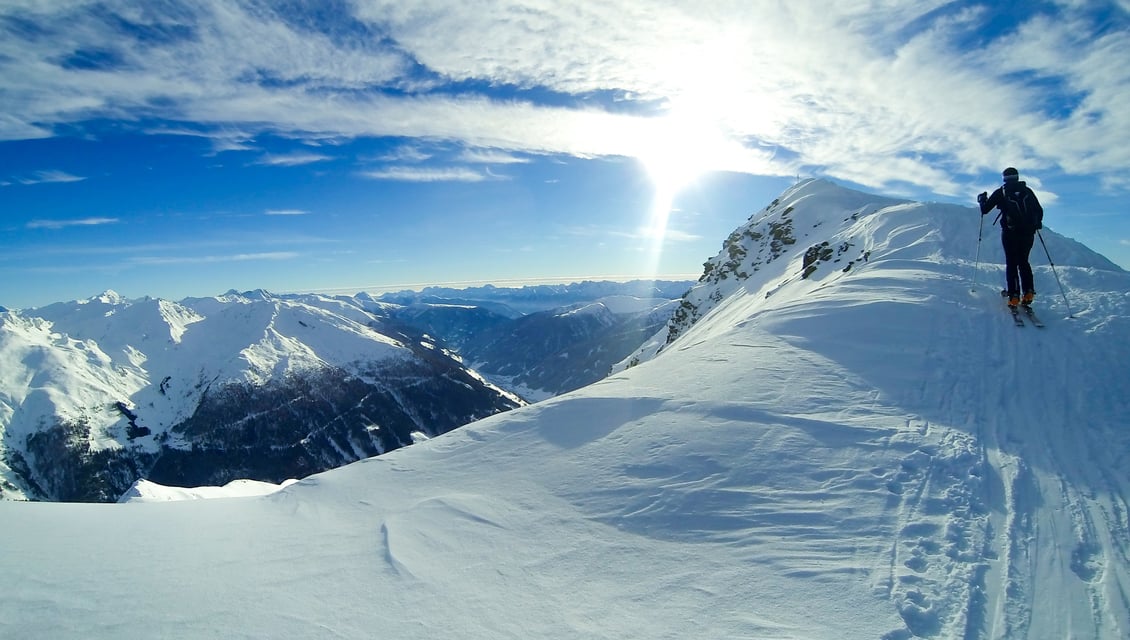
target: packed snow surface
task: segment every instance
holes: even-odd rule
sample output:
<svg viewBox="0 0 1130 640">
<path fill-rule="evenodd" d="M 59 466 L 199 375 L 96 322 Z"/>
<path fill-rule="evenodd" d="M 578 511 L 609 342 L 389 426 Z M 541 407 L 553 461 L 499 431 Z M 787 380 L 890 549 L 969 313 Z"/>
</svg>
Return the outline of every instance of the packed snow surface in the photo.
<svg viewBox="0 0 1130 640">
<path fill-rule="evenodd" d="M 810 181 L 785 193 L 768 217 L 789 208 L 796 247 L 705 292 L 710 309 L 658 355 L 585 389 L 491 418 L 405 449 L 314 476 L 260 497 L 107 505 L 0 503 L 0 637 L 101 638 L 656 638 L 953 638 L 1130 638 L 1130 489 L 1129 275 L 1045 228 L 1073 317 L 1046 263 L 1037 262 L 1038 309 L 1048 328 L 1014 327 L 999 299 L 1000 250 L 988 227 L 974 278 L 978 217 L 972 208 L 889 201 Z M 802 279 L 804 249 L 823 241 L 868 254 L 848 269 L 828 263 Z"/>
</svg>

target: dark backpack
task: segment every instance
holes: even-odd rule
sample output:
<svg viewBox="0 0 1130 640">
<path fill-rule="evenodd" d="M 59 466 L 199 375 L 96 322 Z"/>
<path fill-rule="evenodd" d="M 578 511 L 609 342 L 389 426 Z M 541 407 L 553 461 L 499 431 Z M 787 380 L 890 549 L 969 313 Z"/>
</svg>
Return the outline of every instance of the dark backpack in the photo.
<svg viewBox="0 0 1130 640">
<path fill-rule="evenodd" d="M 1033 233 L 1042 221 L 1042 208 L 1032 191 L 1028 188 L 1024 182 L 1016 182 L 1012 184 L 1007 184 L 1001 187 L 1002 192 L 1001 213 L 1000 219 L 1002 227 L 1011 230 Z"/>
</svg>

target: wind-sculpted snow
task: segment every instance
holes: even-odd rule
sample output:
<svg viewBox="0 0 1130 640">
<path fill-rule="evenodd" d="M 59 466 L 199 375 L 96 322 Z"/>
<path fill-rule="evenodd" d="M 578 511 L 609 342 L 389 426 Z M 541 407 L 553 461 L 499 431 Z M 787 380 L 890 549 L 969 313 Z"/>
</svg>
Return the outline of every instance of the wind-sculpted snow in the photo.
<svg viewBox="0 0 1130 640">
<path fill-rule="evenodd" d="M 736 271 L 703 295 L 711 307 L 655 355 L 584 389 L 486 419 L 414 446 L 311 477 L 264 497 L 155 504 L 88 505 L 0 503 L 6 551 L 0 557 L 0 636 L 71 638 L 137 637 L 544 638 L 1012 639 L 1130 637 L 1130 435 L 1124 427 L 1130 400 L 1129 275 L 1082 253 L 1060 268 L 1072 319 L 1047 267 L 1037 264 L 1038 305 L 1048 328 L 1013 327 L 998 296 L 1001 264 L 987 260 L 973 285 L 977 214 L 973 209 L 892 203 L 864 207 L 871 198 L 824 183 L 807 183 L 784 195 L 776 207 L 794 206 L 793 242 L 742 280 Z M 803 278 L 805 253 L 825 241 L 854 247 Z M 805 202 L 845 204 L 805 213 L 800 199 Z"/>
</svg>

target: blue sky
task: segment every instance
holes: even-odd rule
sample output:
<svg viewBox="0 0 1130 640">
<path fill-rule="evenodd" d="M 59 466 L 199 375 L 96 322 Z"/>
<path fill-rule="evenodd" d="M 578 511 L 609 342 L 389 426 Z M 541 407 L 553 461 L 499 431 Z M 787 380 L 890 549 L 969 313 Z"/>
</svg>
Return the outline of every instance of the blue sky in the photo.
<svg viewBox="0 0 1130 640">
<path fill-rule="evenodd" d="M 964 2 L 881 0 L 852 2 L 437 0 L 111 2 L 6 0 L 0 14 L 0 306 L 27 308 L 114 291 L 172 299 L 259 288 L 277 291 L 352 293 L 445 284 L 507 284 L 629 277 L 696 278 L 727 235 L 799 177 L 823 177 L 888 195 L 972 204 L 976 193 L 998 185 L 1001 168 L 1016 165 L 1046 204 L 1048 225 L 1130 268 L 1130 35 L 1130 1 Z"/>
</svg>

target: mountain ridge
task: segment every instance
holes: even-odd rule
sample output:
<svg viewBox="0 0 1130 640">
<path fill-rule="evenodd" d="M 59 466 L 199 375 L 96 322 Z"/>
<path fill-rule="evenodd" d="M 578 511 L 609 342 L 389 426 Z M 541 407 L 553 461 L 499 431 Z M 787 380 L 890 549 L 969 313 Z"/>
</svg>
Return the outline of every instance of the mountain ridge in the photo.
<svg viewBox="0 0 1130 640">
<path fill-rule="evenodd" d="M 0 386 L 0 482 L 0 498 L 112 500 L 139 478 L 164 482 L 222 484 L 238 479 L 277 482 L 404 446 L 495 411 L 522 405 L 528 399 L 541 399 L 594 382 L 664 320 L 660 311 L 670 300 L 635 298 L 635 292 L 656 295 L 679 285 L 672 283 L 584 283 L 573 286 L 484 290 L 482 304 L 494 309 L 513 296 L 533 312 L 501 315 L 478 306 L 461 306 L 432 294 L 408 307 L 367 296 L 277 295 L 263 289 L 172 301 L 147 297 L 131 300 L 111 290 L 88 298 L 0 316 L 0 360 L 12 384 Z M 554 308 L 563 298 L 586 301 Z M 448 392 L 418 392 L 429 386 Z M 326 432 L 325 420 L 338 424 Z M 268 418 L 290 425 L 267 424 Z"/>
<path fill-rule="evenodd" d="M 1130 629 L 1129 479 L 1130 435 L 1124 431 L 1130 384 L 1122 370 L 1130 352 L 1130 278 L 1046 230 L 1073 313 L 1050 290 L 1050 268 L 1036 267 L 1045 330 L 1012 326 L 997 292 L 1001 263 L 987 239 L 975 270 L 977 212 L 971 207 L 892 202 L 852 221 L 859 194 L 828 183 L 806 182 L 782 195 L 771 214 L 789 211 L 795 241 L 752 269 L 777 238 L 736 233 L 746 252 L 731 275 L 687 295 L 711 304 L 668 343 L 669 327 L 657 332 L 655 352 L 591 386 L 479 421 L 411 447 L 312 476 L 264 497 L 165 504 L 79 505 L 0 503 L 9 553 L 0 555 L 0 617 L 15 635 L 108 638 L 128 634 L 370 637 L 375 631 L 403 639 L 754 637 L 822 639 L 1125 637 Z M 805 279 L 807 251 L 825 242 L 834 254 Z M 852 243 L 848 259 L 871 253 L 845 273 L 835 259 L 836 240 Z M 106 551 L 104 540 L 131 539 L 131 548 Z M 123 612 L 120 604 L 144 592 L 146 601 Z"/>
<path fill-rule="evenodd" d="M 664 329 L 616 367 L 616 371 L 654 356 L 736 290 L 768 299 L 783 287 L 793 283 L 812 292 L 841 278 L 852 279 L 852 269 L 875 258 L 906 261 L 907 268 L 916 268 L 942 258 L 958 267 L 959 272 L 948 277 L 969 277 L 971 287 L 988 284 L 996 276 L 988 272 L 1004 260 L 996 230 L 983 219 L 980 244 L 970 228 L 970 208 L 951 204 L 921 203 L 878 196 L 848 189 L 819 178 L 797 183 L 731 233 L 718 254 L 704 263 L 704 273 L 681 300 L 680 307 Z M 1033 251 L 1032 262 L 1038 271 L 1044 271 L 1039 254 L 1045 245 L 1060 266 L 1126 274 L 1119 266 L 1075 241 L 1045 228 Z M 1041 304 L 1061 293 L 1050 286 L 1059 276 L 1054 274 L 1041 282 Z M 897 238 L 902 234 L 922 234 L 913 243 L 901 247 Z M 821 233 L 820 227 L 839 224 L 831 233 Z M 968 239 L 968 243 L 953 242 L 955 238 Z"/>
<path fill-rule="evenodd" d="M 224 483 L 250 474 L 273 483 L 410 444 L 413 431 L 432 436 L 493 412 L 521 405 L 522 400 L 492 385 L 420 336 L 387 335 L 374 328 L 381 321 L 354 304 L 319 297 L 283 298 L 261 291 L 174 302 L 148 298 L 131 301 L 109 291 L 84 301 L 52 304 L 36 310 L 36 316 L 8 312 L 0 321 L 0 353 L 8 383 L 1 388 L 5 494 L 38 498 L 114 500 L 140 476 L 166 482 Z M 248 452 L 260 446 L 257 457 L 233 451 L 229 469 L 221 445 Z M 241 407 L 276 402 L 244 418 Z M 213 472 L 192 461 L 196 458 L 212 459 Z M 281 451 L 290 451 L 282 459 L 268 462 Z M 268 415 L 276 424 L 262 423 Z"/>
</svg>

